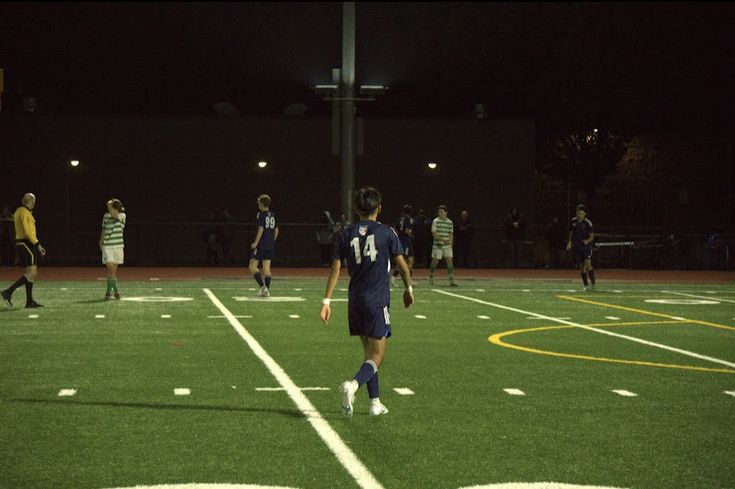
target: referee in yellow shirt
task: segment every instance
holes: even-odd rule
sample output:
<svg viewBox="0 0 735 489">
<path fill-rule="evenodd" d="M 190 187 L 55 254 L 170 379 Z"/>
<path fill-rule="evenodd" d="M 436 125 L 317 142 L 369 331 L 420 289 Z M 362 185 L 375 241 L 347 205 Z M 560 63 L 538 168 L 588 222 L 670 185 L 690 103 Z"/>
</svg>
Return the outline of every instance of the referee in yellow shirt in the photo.
<svg viewBox="0 0 735 489">
<path fill-rule="evenodd" d="M 26 308 L 33 308 L 43 307 L 42 305 L 34 301 L 32 294 L 34 280 L 37 274 L 37 268 L 39 256 L 45 256 L 46 252 L 37 238 L 35 220 L 32 213 L 37 199 L 33 193 L 26 193 L 23 197 L 21 206 L 17 208 L 14 214 L 15 236 L 16 253 L 21 263 L 25 268 L 25 273 L 12 285 L 7 289 L 0 291 L 1 296 L 8 307 L 12 307 L 11 297 L 14 291 L 21 286 L 25 284 L 26 294 Z"/>
</svg>

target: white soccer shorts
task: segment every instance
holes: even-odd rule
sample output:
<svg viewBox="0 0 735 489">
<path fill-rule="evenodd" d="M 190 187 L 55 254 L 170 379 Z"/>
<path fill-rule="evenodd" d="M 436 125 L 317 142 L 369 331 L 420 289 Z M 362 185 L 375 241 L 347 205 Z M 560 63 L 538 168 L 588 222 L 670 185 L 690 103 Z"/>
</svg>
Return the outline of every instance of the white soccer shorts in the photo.
<svg viewBox="0 0 735 489">
<path fill-rule="evenodd" d="M 120 265 L 124 263 L 124 248 L 118 247 L 113 248 L 109 248 L 102 246 L 102 264 L 105 265 L 108 263 L 112 263 Z"/>
<path fill-rule="evenodd" d="M 443 258 L 453 258 L 452 246 L 446 245 L 440 248 L 436 247 L 432 247 L 432 258 L 439 260 Z"/>
</svg>

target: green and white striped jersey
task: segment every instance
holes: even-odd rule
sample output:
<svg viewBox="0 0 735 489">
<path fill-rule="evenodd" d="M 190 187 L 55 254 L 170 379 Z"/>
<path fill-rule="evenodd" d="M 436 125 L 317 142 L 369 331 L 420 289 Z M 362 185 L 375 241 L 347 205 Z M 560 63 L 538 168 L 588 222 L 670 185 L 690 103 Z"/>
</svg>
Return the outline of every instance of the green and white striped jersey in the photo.
<svg viewBox="0 0 735 489">
<path fill-rule="evenodd" d="M 104 231 L 103 246 L 110 248 L 124 248 L 123 233 L 126 220 L 126 214 L 119 211 L 117 219 L 113 219 L 109 213 L 105 213 L 103 217 L 102 226 Z"/>
<path fill-rule="evenodd" d="M 436 232 L 439 240 L 434 240 L 433 245 L 435 248 L 439 248 L 447 246 L 443 241 L 449 238 L 449 236 L 453 234 L 453 222 L 449 218 L 443 219 L 436 217 L 432 222 L 431 230 Z"/>
</svg>

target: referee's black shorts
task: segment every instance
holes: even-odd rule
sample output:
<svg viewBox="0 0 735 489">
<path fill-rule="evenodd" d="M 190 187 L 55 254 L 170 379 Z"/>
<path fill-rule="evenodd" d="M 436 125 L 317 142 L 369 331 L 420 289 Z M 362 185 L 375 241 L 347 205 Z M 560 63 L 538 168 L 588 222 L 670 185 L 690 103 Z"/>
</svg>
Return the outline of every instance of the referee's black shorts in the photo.
<svg viewBox="0 0 735 489">
<path fill-rule="evenodd" d="M 22 240 L 16 240 L 15 244 L 16 248 L 16 254 L 19 263 L 21 267 L 37 266 L 39 261 L 39 254 L 36 246 L 33 245 L 28 239 L 24 239 Z"/>
</svg>

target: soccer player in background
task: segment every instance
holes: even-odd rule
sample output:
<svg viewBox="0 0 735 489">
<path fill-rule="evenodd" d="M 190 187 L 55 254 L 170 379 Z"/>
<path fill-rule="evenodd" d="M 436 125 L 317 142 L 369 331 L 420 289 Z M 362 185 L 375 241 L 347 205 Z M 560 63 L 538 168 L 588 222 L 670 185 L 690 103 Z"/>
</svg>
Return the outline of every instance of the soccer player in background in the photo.
<svg viewBox="0 0 735 489">
<path fill-rule="evenodd" d="M 579 204 L 576 208 L 576 217 L 572 219 L 571 228 L 566 249 L 573 252 L 575 263 L 580 269 L 580 272 L 583 283 L 583 290 L 587 291 L 595 289 L 595 274 L 591 262 L 594 237 L 593 224 L 586 216 L 586 210 L 584 204 Z"/>
<path fill-rule="evenodd" d="M 26 295 L 26 308 L 38 308 L 43 306 L 35 301 L 32 295 L 34 280 L 37 275 L 38 258 L 46 255 L 46 251 L 40 243 L 37 237 L 35 219 L 32 212 L 35 206 L 36 198 L 33 193 L 25 193 L 22 199 L 22 205 L 17 208 L 13 216 L 14 221 L 16 254 L 21 264 L 25 269 L 25 273 L 12 285 L 8 289 L 2 290 L 0 294 L 8 307 L 12 307 L 11 297 L 14 291 L 21 286 L 25 285 Z"/>
<path fill-rule="evenodd" d="M 99 245 L 102 255 L 102 263 L 107 267 L 107 285 L 105 299 L 110 300 L 113 296 L 117 301 L 121 298 L 119 292 L 116 273 L 118 266 L 124 263 L 124 244 L 123 233 L 126 222 L 126 216 L 125 209 L 119 199 L 111 199 L 106 202 L 107 212 L 103 215 L 102 224 L 102 228 L 99 241 Z"/>
<path fill-rule="evenodd" d="M 251 273 L 260 287 L 258 295 L 262 297 L 270 297 L 271 273 L 271 262 L 274 256 L 275 244 L 279 234 L 279 229 L 276 223 L 276 218 L 274 213 L 270 211 L 271 199 L 268 194 L 263 194 L 258 197 L 257 202 L 259 210 L 256 216 L 256 220 L 258 228 L 256 236 L 250 247 L 252 251 L 252 253 L 249 263 L 249 269 Z M 257 266 L 262 263 L 262 274 Z"/>
<path fill-rule="evenodd" d="M 370 402 L 368 413 L 375 416 L 387 414 L 389 410 L 380 402 L 378 370 L 384 358 L 388 337 L 392 335 L 389 310 L 390 304 L 390 259 L 395 260 L 406 288 L 403 295 L 404 306 L 409 307 L 414 301 L 409 271 L 403 256 L 403 251 L 398 236 L 392 228 L 377 221 L 381 209 L 382 195 L 373 187 L 363 187 L 354 194 L 354 206 L 360 221 L 351 225 L 338 236 L 334 256 L 320 313 L 322 321 L 327 324 L 331 316 L 331 297 L 339 279 L 342 260 L 346 261 L 350 278 L 348 298 L 348 313 L 349 335 L 360 337 L 364 356 L 364 361 L 352 380 L 341 383 L 343 413 L 352 417 L 355 394 L 361 385 L 366 384 Z"/>
<path fill-rule="evenodd" d="M 429 271 L 429 284 L 434 286 L 434 274 L 439 262 L 442 258 L 446 259 L 449 282 L 452 287 L 458 286 L 454 280 L 453 251 L 452 253 L 453 235 L 453 223 L 447 216 L 448 210 L 446 205 L 439 205 L 437 209 L 438 216 L 432 221 L 431 230 L 433 238 L 432 259 Z"/>
<path fill-rule="evenodd" d="M 408 266 L 410 275 L 412 276 L 415 255 L 413 242 L 414 232 L 414 219 L 411 217 L 412 209 L 411 205 L 405 204 L 402 210 L 403 214 L 396 224 L 396 229 L 402 246 L 404 251 L 404 258 Z M 396 286 L 396 278 L 401 273 L 397 267 L 393 269 L 391 280 L 391 285 Z"/>
</svg>

